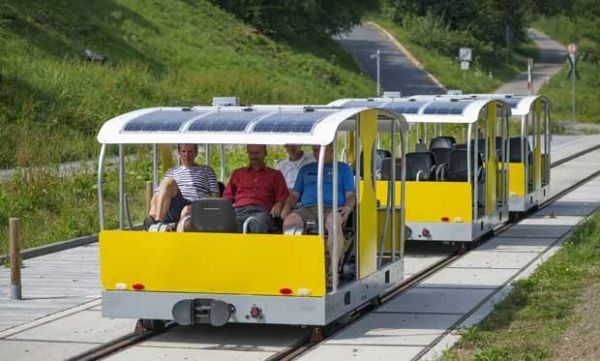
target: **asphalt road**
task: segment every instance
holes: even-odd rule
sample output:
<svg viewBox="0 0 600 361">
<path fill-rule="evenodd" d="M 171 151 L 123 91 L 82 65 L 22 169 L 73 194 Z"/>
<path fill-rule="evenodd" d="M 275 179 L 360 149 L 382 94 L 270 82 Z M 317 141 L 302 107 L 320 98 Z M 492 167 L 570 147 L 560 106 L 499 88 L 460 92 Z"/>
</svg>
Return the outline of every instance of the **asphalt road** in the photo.
<svg viewBox="0 0 600 361">
<path fill-rule="evenodd" d="M 443 94 L 447 91 L 435 82 L 431 77 L 403 52 L 397 44 L 372 25 L 368 24 L 363 24 L 353 28 L 350 32 L 342 34 L 334 38 L 340 45 L 353 55 L 361 67 L 375 81 L 377 77 L 376 59 L 371 57 L 379 49 L 381 54 L 380 65 L 381 92 L 386 91 L 400 91 L 402 96 L 408 96 L 418 94 Z M 374 88 L 372 96 L 377 92 Z"/>
<path fill-rule="evenodd" d="M 509 82 L 502 85 L 495 93 L 502 94 L 512 93 L 515 94 L 529 94 L 531 91 L 537 94 L 544 83 L 561 70 L 566 60 L 567 53 L 563 45 L 553 40 L 546 35 L 537 30 L 529 28 L 528 35 L 536 44 L 539 49 L 539 56 L 534 63 L 532 71 L 532 90 L 528 86 L 527 72 L 526 71 L 519 74 Z"/>
</svg>

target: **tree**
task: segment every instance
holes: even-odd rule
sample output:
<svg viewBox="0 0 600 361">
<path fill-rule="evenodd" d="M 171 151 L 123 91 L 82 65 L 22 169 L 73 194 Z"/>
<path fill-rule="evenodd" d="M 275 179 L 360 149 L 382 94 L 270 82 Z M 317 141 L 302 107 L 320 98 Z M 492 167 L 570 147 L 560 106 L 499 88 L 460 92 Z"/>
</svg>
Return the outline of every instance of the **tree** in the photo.
<svg viewBox="0 0 600 361">
<path fill-rule="evenodd" d="M 294 36 L 313 33 L 322 33 L 335 34 L 348 29 L 359 22 L 366 11 L 377 9 L 379 4 L 378 0 L 307 0 L 303 1 L 291 0 L 213 0 L 211 1 L 223 9 L 234 14 L 239 18 L 255 27 L 262 32 L 277 36 Z"/>
</svg>

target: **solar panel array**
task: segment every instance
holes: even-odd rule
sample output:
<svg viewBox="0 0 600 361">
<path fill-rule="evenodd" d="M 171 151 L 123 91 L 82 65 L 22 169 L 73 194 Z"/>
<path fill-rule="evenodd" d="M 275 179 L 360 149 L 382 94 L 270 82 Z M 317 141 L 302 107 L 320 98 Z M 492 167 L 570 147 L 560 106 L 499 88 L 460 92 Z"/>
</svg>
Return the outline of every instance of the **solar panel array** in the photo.
<svg viewBox="0 0 600 361">
<path fill-rule="evenodd" d="M 433 102 L 426 106 L 422 114 L 431 115 L 459 115 L 463 114 L 464 110 L 471 102 Z"/>
<path fill-rule="evenodd" d="M 167 132 L 177 132 L 186 121 L 198 116 L 197 112 L 178 110 L 156 110 L 149 113 L 142 115 L 127 122 L 123 128 L 123 131 L 132 132 L 158 131 Z"/>
<path fill-rule="evenodd" d="M 278 113 L 270 115 L 257 122 L 253 129 L 253 132 L 291 133 L 307 133 L 311 132 L 315 124 L 332 113 L 326 112 L 306 112 L 304 113 Z"/>
<path fill-rule="evenodd" d="M 216 113 L 210 114 L 193 121 L 187 131 L 195 131 L 199 132 L 203 131 L 224 132 L 244 132 L 249 123 L 267 114 L 266 112 L 220 112 Z"/>
<path fill-rule="evenodd" d="M 390 110 L 396 112 L 403 114 L 418 114 L 419 110 L 428 102 L 391 102 L 384 106 L 384 109 Z"/>
</svg>

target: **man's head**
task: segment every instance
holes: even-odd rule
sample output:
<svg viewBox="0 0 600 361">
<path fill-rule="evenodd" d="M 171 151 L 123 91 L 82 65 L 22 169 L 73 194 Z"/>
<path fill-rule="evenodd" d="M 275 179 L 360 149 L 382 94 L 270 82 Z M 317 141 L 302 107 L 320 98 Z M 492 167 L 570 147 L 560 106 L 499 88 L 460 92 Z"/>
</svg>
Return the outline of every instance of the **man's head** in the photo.
<svg viewBox="0 0 600 361">
<path fill-rule="evenodd" d="M 333 148 L 332 144 L 328 144 L 326 147 L 325 152 L 325 163 L 332 162 L 333 158 Z M 312 147 L 313 155 L 318 162 L 321 147 L 320 145 L 313 145 Z"/>
<path fill-rule="evenodd" d="M 247 146 L 247 150 L 249 162 L 249 165 L 254 168 L 259 168 L 265 165 L 264 160 L 267 154 L 267 149 L 266 145 L 251 144 Z"/>
<path fill-rule="evenodd" d="M 178 144 L 178 155 L 183 166 L 188 167 L 192 167 L 196 165 L 195 160 L 198 153 L 198 148 L 197 144 Z"/>
<path fill-rule="evenodd" d="M 302 157 L 303 153 L 302 149 L 300 145 L 292 144 L 286 144 L 288 145 L 284 145 L 284 147 L 289 156 L 289 159 L 293 161 L 300 159 Z"/>
</svg>

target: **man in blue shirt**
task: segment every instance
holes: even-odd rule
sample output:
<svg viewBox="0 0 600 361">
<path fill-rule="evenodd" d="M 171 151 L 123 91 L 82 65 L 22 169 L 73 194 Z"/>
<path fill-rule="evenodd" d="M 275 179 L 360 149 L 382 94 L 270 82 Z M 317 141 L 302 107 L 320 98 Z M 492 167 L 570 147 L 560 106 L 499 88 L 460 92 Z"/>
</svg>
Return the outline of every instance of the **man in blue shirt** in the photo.
<svg viewBox="0 0 600 361">
<path fill-rule="evenodd" d="M 299 171 L 294 186 L 287 199 L 281 212 L 281 216 L 284 220 L 283 227 L 284 233 L 290 233 L 297 229 L 303 229 L 307 220 L 318 220 L 317 199 L 317 177 L 318 163 L 314 162 L 303 166 Z M 351 211 L 356 206 L 356 192 L 352 168 L 346 163 L 338 162 L 338 205 L 339 215 L 337 229 L 338 246 L 336 254 L 339 258 L 344 243 L 342 225 L 347 219 Z M 323 180 L 323 192 L 325 227 L 328 232 L 327 246 L 331 256 L 333 249 L 333 216 L 332 211 L 333 197 L 333 166 L 332 162 L 333 156 L 333 149 L 331 144 L 326 147 Z M 313 146 L 312 148 L 315 159 L 319 159 L 320 146 Z M 301 204 L 301 208 L 293 209 L 298 202 Z"/>
</svg>

